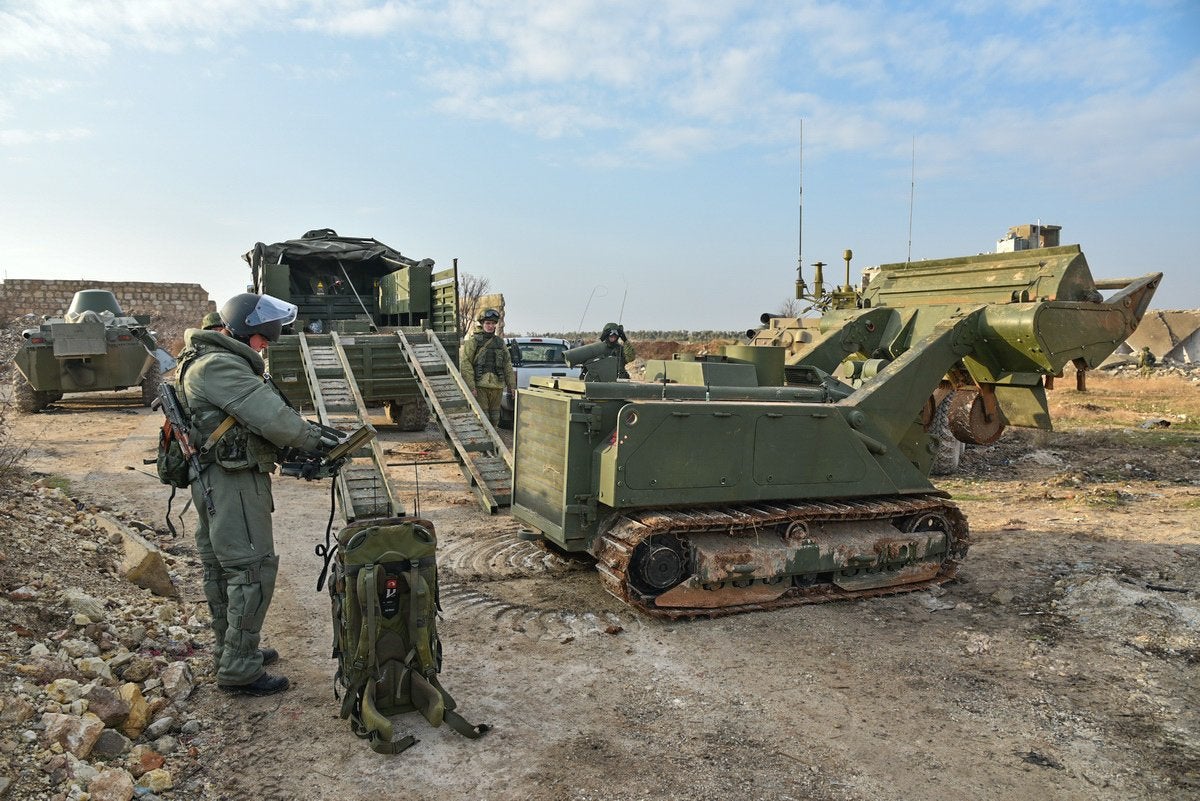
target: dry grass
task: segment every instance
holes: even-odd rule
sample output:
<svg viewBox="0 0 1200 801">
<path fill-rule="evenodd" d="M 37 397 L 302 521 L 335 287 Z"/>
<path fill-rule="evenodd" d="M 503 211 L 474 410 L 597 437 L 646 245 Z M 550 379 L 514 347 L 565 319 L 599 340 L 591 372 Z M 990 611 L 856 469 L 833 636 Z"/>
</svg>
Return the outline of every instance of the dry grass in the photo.
<svg viewBox="0 0 1200 801">
<path fill-rule="evenodd" d="M 0 490 L 11 486 L 25 475 L 23 467 L 25 457 L 33 443 L 15 437 L 8 422 L 11 415 L 15 413 L 11 400 L 0 401 Z"/>
<path fill-rule="evenodd" d="M 1074 375 L 1069 375 L 1059 381 L 1056 389 L 1048 392 L 1051 416 L 1057 429 L 1135 427 L 1153 419 L 1166 419 L 1173 431 L 1200 431 L 1200 388 L 1195 383 L 1180 381 L 1178 376 L 1111 375 L 1091 372 L 1088 377 L 1088 393 L 1074 390 Z"/>
</svg>

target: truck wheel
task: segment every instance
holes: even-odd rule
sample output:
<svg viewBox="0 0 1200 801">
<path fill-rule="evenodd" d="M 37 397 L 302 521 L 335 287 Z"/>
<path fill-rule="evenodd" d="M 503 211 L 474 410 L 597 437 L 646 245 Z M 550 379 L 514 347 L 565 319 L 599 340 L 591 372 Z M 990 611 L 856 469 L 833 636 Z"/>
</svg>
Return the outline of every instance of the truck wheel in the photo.
<svg viewBox="0 0 1200 801">
<path fill-rule="evenodd" d="M 937 406 L 927 433 L 939 439 L 939 443 L 931 464 L 931 474 L 936 475 L 952 475 L 957 471 L 965 445 L 955 438 L 951 431 L 949 421 L 954 393 L 949 393 Z"/>
<path fill-rule="evenodd" d="M 397 426 L 403 431 L 423 431 L 427 426 L 430 417 L 428 405 L 423 400 L 419 398 L 405 403 L 398 400 L 389 401 L 386 405 L 386 412 L 389 422 Z"/>
<path fill-rule="evenodd" d="M 27 413 L 34 413 L 42 409 L 51 402 L 50 393 L 35 391 L 22 375 L 16 374 L 13 379 L 13 400 L 18 410 Z"/>
<path fill-rule="evenodd" d="M 152 364 L 146 373 L 141 383 L 141 388 L 142 402 L 144 406 L 150 407 L 153 401 L 158 397 L 159 389 L 162 383 L 162 378 L 161 373 L 157 364 Z"/>
</svg>

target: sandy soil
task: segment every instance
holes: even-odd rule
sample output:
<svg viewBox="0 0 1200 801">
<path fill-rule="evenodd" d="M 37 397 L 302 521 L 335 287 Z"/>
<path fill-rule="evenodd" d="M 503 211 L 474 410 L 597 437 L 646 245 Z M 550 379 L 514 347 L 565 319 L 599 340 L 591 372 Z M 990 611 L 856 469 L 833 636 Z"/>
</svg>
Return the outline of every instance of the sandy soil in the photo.
<svg viewBox="0 0 1200 801">
<path fill-rule="evenodd" d="M 421 513 L 435 521 L 442 544 L 444 682 L 468 719 L 495 727 L 474 743 L 408 714 L 397 727 L 422 741 L 399 757 L 377 756 L 336 716 L 327 596 L 314 590 L 329 501 L 327 485 L 276 478 L 276 539 L 283 569 L 264 633 L 295 688 L 271 699 L 236 699 L 218 692 L 206 674 L 191 703 L 217 722 L 189 742 L 197 755 L 187 782 L 205 798 L 318 799 L 653 799 L 1191 799 L 1200 794 L 1200 445 L 1198 384 L 1172 377 L 1130 399 L 1131 379 L 1093 377 L 1088 395 L 1056 389 L 1062 432 L 1009 432 L 995 448 L 967 450 L 962 473 L 942 483 L 966 511 L 975 541 L 958 582 L 935 591 L 680 624 L 642 618 L 603 592 L 588 565 L 553 558 L 514 538 L 515 520 L 482 513 L 452 465 L 391 468 L 411 512 L 418 477 Z M 160 525 L 166 493 L 140 461 L 152 453 L 159 414 L 94 398 L 11 420 L 15 433 L 32 441 L 31 469 L 69 480 L 69 492 Z M 381 433 L 392 461 L 448 459 L 436 430 L 421 434 Z M 198 572 L 186 536 L 178 542 L 185 599 L 203 608 Z M 1174 428 L 1140 429 L 1158 402 Z"/>
</svg>

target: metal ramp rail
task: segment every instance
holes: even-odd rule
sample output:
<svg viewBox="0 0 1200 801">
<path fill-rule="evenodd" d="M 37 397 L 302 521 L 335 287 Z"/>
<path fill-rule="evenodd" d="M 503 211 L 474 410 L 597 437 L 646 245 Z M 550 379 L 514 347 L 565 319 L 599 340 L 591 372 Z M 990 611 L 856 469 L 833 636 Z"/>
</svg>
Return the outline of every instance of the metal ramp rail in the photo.
<svg viewBox="0 0 1200 801">
<path fill-rule="evenodd" d="M 322 424 L 344 431 L 353 430 L 368 422 L 367 411 L 338 334 L 316 335 L 301 333 L 299 337 L 303 366 L 318 419 Z M 403 516 L 404 509 L 386 475 L 383 454 L 377 440 L 373 440 L 357 451 L 340 471 L 334 482 L 341 509 L 348 523 L 357 520 Z"/>
<path fill-rule="evenodd" d="M 511 504 L 513 456 L 464 382 L 455 363 L 436 336 L 431 331 L 397 332 L 398 343 L 426 401 L 453 450 L 460 468 L 484 509 L 491 515 Z"/>
</svg>

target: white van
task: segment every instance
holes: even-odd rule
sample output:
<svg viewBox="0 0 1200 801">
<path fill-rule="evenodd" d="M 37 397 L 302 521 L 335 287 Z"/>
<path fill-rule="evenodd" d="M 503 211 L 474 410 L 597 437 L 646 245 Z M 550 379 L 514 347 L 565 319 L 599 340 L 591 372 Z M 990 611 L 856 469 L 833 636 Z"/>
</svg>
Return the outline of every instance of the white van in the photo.
<svg viewBox="0 0 1200 801">
<path fill-rule="evenodd" d="M 581 368 L 568 366 L 563 356 L 564 352 L 574 346 L 565 339 L 542 337 L 513 337 L 506 340 L 516 376 L 518 388 L 528 388 L 531 376 L 559 376 L 579 378 Z M 506 391 L 502 399 L 500 418 L 502 427 L 511 428 L 514 420 L 515 398 Z"/>
</svg>

